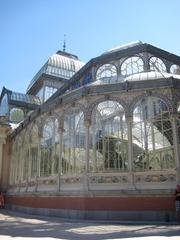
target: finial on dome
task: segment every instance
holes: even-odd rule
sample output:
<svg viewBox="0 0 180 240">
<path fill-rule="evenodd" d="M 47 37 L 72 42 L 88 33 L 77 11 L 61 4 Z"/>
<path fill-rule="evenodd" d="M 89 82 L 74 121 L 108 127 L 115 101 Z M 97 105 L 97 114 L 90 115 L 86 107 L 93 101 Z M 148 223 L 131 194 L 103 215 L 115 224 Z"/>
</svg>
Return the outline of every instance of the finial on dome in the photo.
<svg viewBox="0 0 180 240">
<path fill-rule="evenodd" d="M 66 35 L 64 33 L 64 39 L 63 48 L 63 52 L 67 51 L 66 50 Z"/>
</svg>

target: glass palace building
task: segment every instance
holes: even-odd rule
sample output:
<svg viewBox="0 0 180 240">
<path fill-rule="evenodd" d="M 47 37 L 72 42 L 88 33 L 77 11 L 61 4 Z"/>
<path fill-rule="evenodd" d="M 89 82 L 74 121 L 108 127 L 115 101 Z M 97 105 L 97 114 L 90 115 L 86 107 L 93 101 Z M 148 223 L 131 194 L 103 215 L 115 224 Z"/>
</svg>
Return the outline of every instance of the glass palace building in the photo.
<svg viewBox="0 0 180 240">
<path fill-rule="evenodd" d="M 152 45 L 137 41 L 110 50 L 84 64 L 74 55 L 61 50 L 52 55 L 31 81 L 26 94 L 16 93 L 4 87 L 0 97 L 0 189 L 5 192 L 7 208 L 37 214 L 41 214 L 72 218 L 91 219 L 140 220 L 175 220 L 175 214 L 174 191 L 177 183 L 180 183 L 180 57 Z"/>
</svg>

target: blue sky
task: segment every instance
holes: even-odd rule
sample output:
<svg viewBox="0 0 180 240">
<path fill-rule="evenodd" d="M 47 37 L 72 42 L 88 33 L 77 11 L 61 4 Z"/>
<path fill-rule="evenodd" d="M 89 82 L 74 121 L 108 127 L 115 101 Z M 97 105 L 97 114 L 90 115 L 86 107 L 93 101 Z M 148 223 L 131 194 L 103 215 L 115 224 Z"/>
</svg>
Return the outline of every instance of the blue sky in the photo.
<svg viewBox="0 0 180 240">
<path fill-rule="evenodd" d="M 86 62 L 107 50 L 118 45 L 125 44 L 132 41 L 139 40 L 150 43 L 175 54 L 180 55 L 180 0 L 81 0 L 0 0 L 0 47 L 1 61 L 0 90 L 4 86 L 12 90 L 20 92 L 26 92 L 26 88 L 33 77 L 50 56 L 58 50 L 62 49 L 64 34 L 66 34 L 67 47 L 67 51 L 78 55 L 81 60 Z"/>
</svg>

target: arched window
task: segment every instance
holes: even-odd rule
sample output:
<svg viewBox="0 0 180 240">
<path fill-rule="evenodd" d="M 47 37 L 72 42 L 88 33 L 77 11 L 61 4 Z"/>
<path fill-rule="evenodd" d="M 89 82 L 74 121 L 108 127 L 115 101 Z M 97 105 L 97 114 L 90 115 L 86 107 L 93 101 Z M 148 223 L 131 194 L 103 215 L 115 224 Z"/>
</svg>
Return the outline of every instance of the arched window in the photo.
<svg viewBox="0 0 180 240">
<path fill-rule="evenodd" d="M 121 74 L 125 76 L 126 76 L 137 73 L 142 72 L 143 72 L 144 68 L 144 64 L 143 60 L 139 57 L 137 56 L 135 56 L 128 58 L 126 60 L 125 59 L 121 66 Z"/>
<path fill-rule="evenodd" d="M 174 64 L 172 65 L 171 65 L 170 69 L 170 73 L 176 74 L 180 74 L 180 66 L 179 66 L 175 64 Z"/>
<path fill-rule="evenodd" d="M 90 171 L 99 172 L 124 171 L 127 169 L 127 128 L 125 118 L 124 110 L 122 106 L 118 102 L 114 101 L 105 101 L 98 104 L 94 109 L 92 113 L 92 124 L 90 134 L 90 142 L 91 140 L 90 149 Z"/>
<path fill-rule="evenodd" d="M 22 109 L 18 108 L 12 108 L 10 112 L 10 121 L 18 123 L 22 121 L 23 119 L 24 121 L 24 113 Z"/>
<path fill-rule="evenodd" d="M 85 135 L 86 133 L 84 123 L 84 115 L 82 111 L 78 108 L 76 108 L 64 115 L 64 128 L 62 146 L 62 174 L 72 174 L 83 173 L 85 169 Z"/>
<path fill-rule="evenodd" d="M 58 127 L 58 120 L 53 118 L 48 118 L 50 119 L 47 119 L 45 124 L 43 128 L 42 134 L 41 145 L 41 155 L 40 174 L 42 176 L 49 176 L 58 173 L 59 155 L 57 154 L 58 152 Z"/>
<path fill-rule="evenodd" d="M 96 74 L 96 80 L 98 80 L 101 82 L 99 83 L 105 84 L 117 82 L 117 70 L 115 65 L 111 64 L 105 64 L 101 66 L 100 66 L 97 71 Z"/>
<path fill-rule="evenodd" d="M 167 70 L 166 71 L 166 66 L 162 60 L 160 58 L 156 57 L 151 57 L 149 61 L 150 69 L 152 71 L 162 72 L 166 72 Z"/>
<path fill-rule="evenodd" d="M 148 97 L 139 101 L 136 105 L 134 109 L 133 116 L 133 127 L 132 131 L 133 135 L 133 158 L 134 168 L 136 171 L 155 170 L 169 169 L 173 169 L 175 166 L 173 151 L 173 137 L 169 111 L 166 105 L 161 99 L 153 97 Z"/>
</svg>

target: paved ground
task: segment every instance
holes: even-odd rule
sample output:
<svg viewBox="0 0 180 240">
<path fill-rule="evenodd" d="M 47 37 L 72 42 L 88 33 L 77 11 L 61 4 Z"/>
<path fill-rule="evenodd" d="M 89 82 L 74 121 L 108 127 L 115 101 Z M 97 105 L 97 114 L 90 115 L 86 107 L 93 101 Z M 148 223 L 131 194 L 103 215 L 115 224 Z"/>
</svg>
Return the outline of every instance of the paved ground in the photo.
<svg viewBox="0 0 180 240">
<path fill-rule="evenodd" d="M 168 240 L 180 240 L 180 225 L 174 224 L 148 224 L 126 223 L 111 222 L 111 223 L 99 221 L 100 222 L 73 220 L 75 221 L 66 220 L 58 218 L 50 217 L 42 217 L 24 214 L 6 210 L 0 210 L 0 239 L 6 240 L 10 240 L 39 239 L 43 238 L 46 240 L 59 239 L 68 240 L 70 239 L 75 240 L 79 240 L 83 239 L 88 240 L 99 240 L 112 239 L 141 240 L 165 240 L 168 236 Z"/>
</svg>

